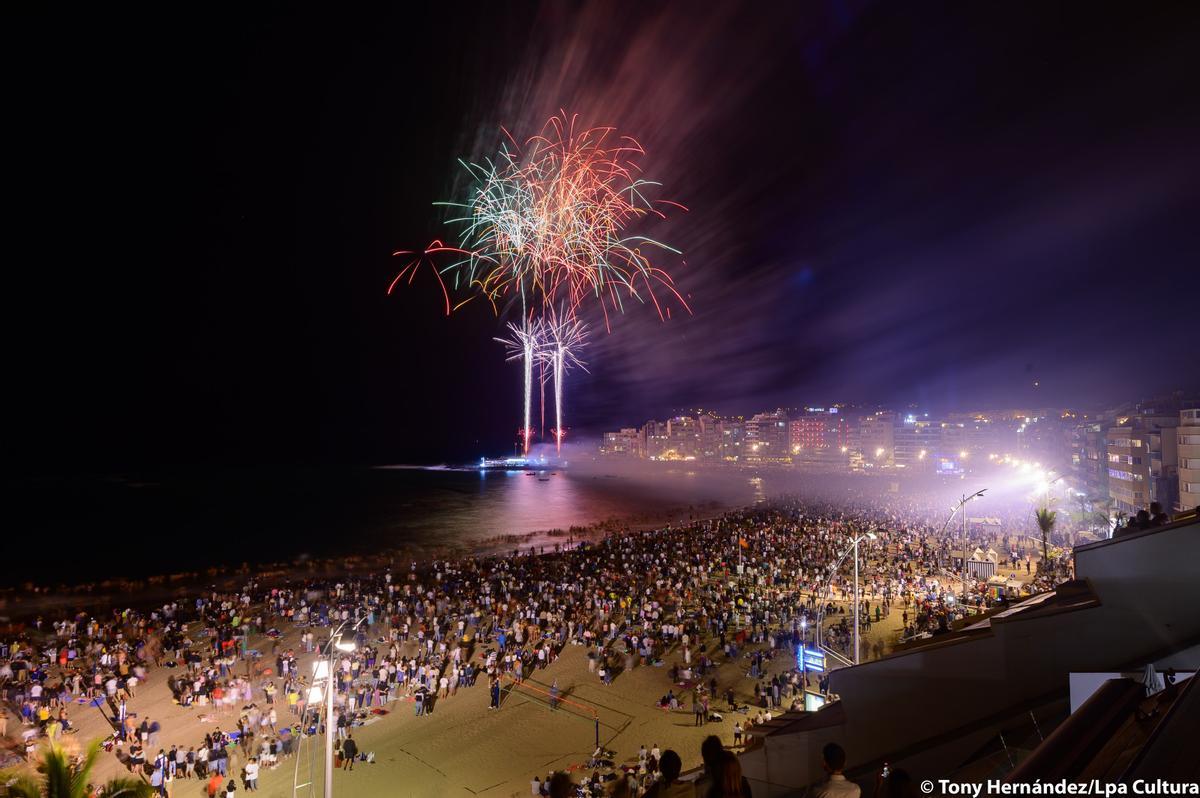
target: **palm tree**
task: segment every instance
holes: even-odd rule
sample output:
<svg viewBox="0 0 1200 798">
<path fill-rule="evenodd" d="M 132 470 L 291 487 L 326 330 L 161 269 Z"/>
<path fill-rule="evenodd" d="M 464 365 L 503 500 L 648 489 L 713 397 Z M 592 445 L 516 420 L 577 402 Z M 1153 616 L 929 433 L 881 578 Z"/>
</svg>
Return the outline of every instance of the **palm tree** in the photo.
<svg viewBox="0 0 1200 798">
<path fill-rule="evenodd" d="M 1057 513 L 1047 507 L 1035 510 L 1035 519 L 1041 534 L 1043 553 L 1042 563 L 1039 564 L 1039 572 L 1043 565 L 1048 565 L 1049 561 L 1048 552 L 1048 543 L 1057 519 Z"/>
<path fill-rule="evenodd" d="M 42 775 L 40 782 L 26 775 L 19 776 L 8 787 L 8 795 L 18 798 L 86 798 L 89 794 L 89 777 L 100 752 L 100 740 L 89 745 L 83 759 L 72 763 L 71 758 L 61 744 L 52 742 L 45 749 L 37 769 Z M 97 794 L 101 798 L 152 798 L 154 790 L 147 782 L 133 778 L 119 778 L 110 781 L 101 787 Z"/>
</svg>

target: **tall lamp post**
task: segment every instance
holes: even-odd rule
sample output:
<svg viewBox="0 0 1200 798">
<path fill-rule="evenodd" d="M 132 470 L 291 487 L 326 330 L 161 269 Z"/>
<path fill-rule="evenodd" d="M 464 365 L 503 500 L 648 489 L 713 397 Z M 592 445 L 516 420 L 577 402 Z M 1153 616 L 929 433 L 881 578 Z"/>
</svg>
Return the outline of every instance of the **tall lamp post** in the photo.
<svg viewBox="0 0 1200 798">
<path fill-rule="evenodd" d="M 336 689 L 334 651 L 351 652 L 357 648 L 353 641 L 342 642 L 343 631 L 350 621 L 348 619 L 340 624 L 331 635 L 325 649 L 324 658 L 314 663 L 314 689 L 316 680 L 324 676 L 325 729 L 326 735 L 325 745 L 324 798 L 332 798 L 332 792 L 335 726 L 334 707 L 334 694 Z M 355 632 L 368 616 L 364 615 L 351 627 L 351 632 Z"/>
<path fill-rule="evenodd" d="M 964 600 L 966 595 L 966 559 L 967 517 L 964 509 L 963 514 L 962 550 L 960 578 Z M 940 536 L 944 533 L 950 522 L 958 512 L 964 508 L 966 504 L 975 499 L 981 498 L 988 489 L 984 488 L 969 496 L 964 495 L 959 503 L 953 508 L 944 525 Z"/>
<path fill-rule="evenodd" d="M 854 634 L 854 661 L 856 665 L 860 663 L 860 637 L 859 626 L 860 622 L 859 599 L 860 592 L 859 585 L 859 563 L 858 548 L 860 541 L 868 538 L 872 540 L 876 539 L 876 535 L 872 532 L 868 532 L 855 538 L 853 545 L 854 553 Z"/>
<path fill-rule="evenodd" d="M 856 537 L 851 545 L 841 556 L 832 567 L 823 597 L 817 620 L 817 642 L 819 647 L 822 642 L 821 637 L 823 628 L 824 606 L 824 596 L 827 596 L 833 580 L 841 564 L 847 556 L 853 553 L 854 559 L 854 598 L 853 607 L 855 619 L 854 626 L 854 664 L 860 664 L 860 649 L 859 628 L 858 547 L 860 542 L 865 539 L 875 540 L 877 537 L 872 530 Z"/>
</svg>

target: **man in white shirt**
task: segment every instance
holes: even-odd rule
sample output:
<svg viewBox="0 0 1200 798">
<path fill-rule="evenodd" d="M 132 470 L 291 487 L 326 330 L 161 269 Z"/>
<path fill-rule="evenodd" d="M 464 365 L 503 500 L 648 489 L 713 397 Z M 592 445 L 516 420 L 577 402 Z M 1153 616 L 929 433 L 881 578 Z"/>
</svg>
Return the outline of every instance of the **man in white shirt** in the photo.
<svg viewBox="0 0 1200 798">
<path fill-rule="evenodd" d="M 843 773 L 846 762 L 846 753 L 840 745 L 831 742 L 824 746 L 822 751 L 823 757 L 823 767 L 829 775 L 828 780 L 816 786 L 813 791 L 813 798 L 860 798 L 861 790 L 859 786 L 847 780 Z"/>
</svg>

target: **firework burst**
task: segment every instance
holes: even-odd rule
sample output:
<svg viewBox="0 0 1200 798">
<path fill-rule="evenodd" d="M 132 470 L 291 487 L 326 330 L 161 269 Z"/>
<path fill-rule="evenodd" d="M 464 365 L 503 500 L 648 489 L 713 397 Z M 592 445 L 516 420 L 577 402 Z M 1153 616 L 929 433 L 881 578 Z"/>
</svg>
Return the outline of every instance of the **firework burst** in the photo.
<svg viewBox="0 0 1200 798">
<path fill-rule="evenodd" d="M 547 307 L 565 307 L 567 315 L 576 315 L 589 301 L 598 305 L 608 328 L 611 314 L 623 312 L 628 299 L 652 303 L 661 318 L 667 315 L 660 294 L 664 292 L 687 310 L 687 305 L 667 271 L 650 261 L 652 252 L 680 255 L 678 250 L 662 242 L 631 232 L 631 228 L 648 217 L 667 218 L 662 208 L 683 206 L 667 200 L 651 201 L 646 195 L 660 184 L 637 177 L 636 157 L 645 154 L 640 144 L 608 127 L 576 130 L 576 118 L 563 115 L 551 118 L 541 133 L 528 139 L 522 147 L 509 134 L 497 157 L 482 164 L 463 163 L 474 184 L 468 202 L 444 204 L 459 212 L 448 221 L 460 227 L 460 247 L 470 254 L 444 269 L 488 299 L 498 313 L 513 305 L 523 313 L 543 313 Z"/>
<path fill-rule="evenodd" d="M 688 210 L 670 200 L 649 199 L 661 186 L 641 177 L 637 159 L 646 154 L 639 142 L 609 127 L 577 128 L 577 118 L 563 112 L 547 121 L 540 133 L 519 143 L 508 131 L 497 155 L 480 163 L 460 162 L 473 183 L 466 201 L 437 203 L 453 209 L 448 223 L 458 228 L 458 247 L 434 241 L 425 250 L 394 253 L 408 260 L 387 291 L 406 279 L 410 285 L 426 262 L 440 285 L 447 315 L 476 297 L 485 297 L 496 314 L 519 314 L 521 322 L 508 324 L 508 337 L 495 339 L 506 346 L 509 359 L 523 363 L 524 417 L 520 435 L 525 453 L 530 447 L 533 367 L 537 362 L 554 386 L 556 444 L 560 450 L 565 431 L 563 420 L 563 384 L 567 372 L 576 367 L 586 370 L 578 355 L 586 344 L 587 330 L 579 315 L 595 311 L 610 332 L 612 317 L 624 313 L 628 301 L 652 304 L 660 318 L 669 319 L 671 303 L 691 312 L 669 273 L 650 257 L 680 256 L 679 249 L 637 233 L 645 220 L 667 218 L 666 209 Z"/>
</svg>

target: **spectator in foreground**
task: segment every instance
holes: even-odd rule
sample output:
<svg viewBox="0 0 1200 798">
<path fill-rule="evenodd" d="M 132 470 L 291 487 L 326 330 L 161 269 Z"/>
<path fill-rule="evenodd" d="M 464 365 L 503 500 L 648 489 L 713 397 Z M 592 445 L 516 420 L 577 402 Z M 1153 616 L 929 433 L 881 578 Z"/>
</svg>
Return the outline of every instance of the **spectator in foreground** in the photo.
<svg viewBox="0 0 1200 798">
<path fill-rule="evenodd" d="M 723 752 L 721 757 L 719 781 L 708 792 L 706 798 L 751 798 L 749 785 L 742 773 L 739 760 L 732 753 Z"/>
<path fill-rule="evenodd" d="M 682 782 L 678 780 L 682 767 L 682 760 L 675 751 L 668 749 L 663 751 L 659 766 L 661 774 L 659 779 L 646 794 L 647 798 L 693 798 L 696 794 L 694 786 L 690 783 Z"/>
<path fill-rule="evenodd" d="M 718 736 L 710 734 L 701 745 L 701 754 L 704 765 L 704 773 L 695 783 L 695 793 L 697 798 L 714 798 L 728 794 L 722 778 L 727 760 L 732 760 L 737 766 L 737 770 L 740 781 L 740 789 L 739 798 L 752 798 L 750 786 L 747 780 L 741 774 L 740 765 L 734 755 L 726 751 Z"/>
<path fill-rule="evenodd" d="M 549 781 L 549 795 L 553 798 L 568 798 L 574 793 L 574 786 L 569 776 L 564 772 L 561 771 L 554 774 Z"/>
<path fill-rule="evenodd" d="M 860 798 L 861 792 L 859 786 L 847 780 L 844 774 L 846 762 L 846 753 L 840 745 L 831 742 L 825 745 L 822 751 L 823 761 L 823 767 L 829 775 L 827 780 L 816 786 L 813 793 L 814 798 Z"/>
</svg>

